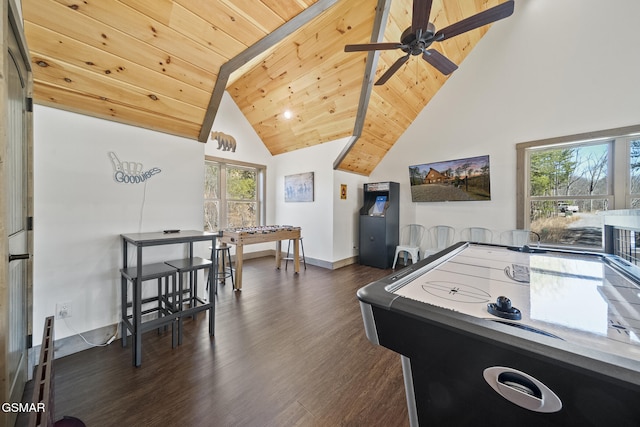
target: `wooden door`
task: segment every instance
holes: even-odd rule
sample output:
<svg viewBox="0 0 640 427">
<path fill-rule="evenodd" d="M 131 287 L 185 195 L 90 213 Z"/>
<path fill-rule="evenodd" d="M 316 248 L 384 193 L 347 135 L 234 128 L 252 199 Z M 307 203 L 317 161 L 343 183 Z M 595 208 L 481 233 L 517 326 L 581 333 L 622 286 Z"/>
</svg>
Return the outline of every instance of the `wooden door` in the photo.
<svg viewBox="0 0 640 427">
<path fill-rule="evenodd" d="M 5 75 L 4 94 L 0 99 L 4 105 L 6 125 L 4 160 L 4 173 L 2 187 L 5 205 L 4 228 L 7 242 L 5 247 L 9 254 L 2 260 L 7 263 L 4 269 L 6 285 L 1 288 L 0 301 L 3 327 L 1 356 L 3 368 L 3 402 L 20 402 L 28 375 L 28 314 L 30 310 L 28 287 L 31 265 L 29 250 L 30 246 L 28 226 L 30 183 L 29 161 L 30 115 L 27 110 L 28 86 L 29 74 L 25 57 L 24 43 L 20 44 L 17 40 L 23 40 L 14 11 L 10 6 L 4 19 L 9 18 L 3 55 Z M 0 421 L 1 425 L 13 426 L 17 413 L 3 413 L 5 419 Z"/>
</svg>

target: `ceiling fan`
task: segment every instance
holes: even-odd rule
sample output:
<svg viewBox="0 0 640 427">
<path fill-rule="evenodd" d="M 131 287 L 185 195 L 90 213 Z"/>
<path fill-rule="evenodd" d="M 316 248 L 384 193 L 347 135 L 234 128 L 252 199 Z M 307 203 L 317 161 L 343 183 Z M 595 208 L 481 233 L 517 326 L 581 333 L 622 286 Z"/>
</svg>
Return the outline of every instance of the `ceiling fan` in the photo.
<svg viewBox="0 0 640 427">
<path fill-rule="evenodd" d="M 432 0 L 413 0 L 412 25 L 403 32 L 399 43 L 391 42 L 345 45 L 345 52 L 400 49 L 407 54 L 400 58 L 376 81 L 375 85 L 382 85 L 412 56 L 422 55 L 423 59 L 445 75 L 450 74 L 459 67 L 435 49 L 428 49 L 433 42 L 439 42 L 507 17 L 513 13 L 514 7 L 514 1 L 510 0 L 499 5 L 457 22 L 436 32 L 434 24 L 428 21 L 432 5 Z"/>
</svg>

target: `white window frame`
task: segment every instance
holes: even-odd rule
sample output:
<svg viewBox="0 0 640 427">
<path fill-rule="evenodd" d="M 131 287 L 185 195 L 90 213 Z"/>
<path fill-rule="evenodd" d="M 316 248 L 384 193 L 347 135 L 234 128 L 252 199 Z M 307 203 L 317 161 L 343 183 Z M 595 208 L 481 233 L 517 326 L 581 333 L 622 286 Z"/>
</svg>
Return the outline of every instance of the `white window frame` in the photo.
<svg viewBox="0 0 640 427">
<path fill-rule="evenodd" d="M 630 142 L 640 138 L 640 125 L 631 126 L 534 141 L 525 142 L 516 144 L 516 227 L 520 229 L 526 229 L 530 228 L 529 206 L 533 200 L 543 200 L 544 198 L 538 197 L 532 198 L 529 193 L 530 189 L 529 181 L 530 173 L 530 153 L 535 149 L 560 147 L 576 145 L 583 146 L 611 141 L 608 162 L 608 179 L 609 187 L 608 194 L 604 196 L 571 196 L 571 199 L 582 199 L 607 198 L 609 209 L 629 209 L 632 198 L 640 197 L 640 193 L 634 196 L 630 194 Z"/>
<path fill-rule="evenodd" d="M 203 201 L 212 200 L 217 200 L 219 203 L 219 229 L 223 230 L 228 228 L 227 207 L 227 202 L 239 201 L 245 202 L 248 200 L 238 200 L 228 198 L 226 192 L 226 184 L 227 168 L 235 168 L 255 170 L 257 182 L 256 191 L 257 215 L 257 225 L 265 225 L 264 223 L 266 216 L 266 166 L 262 165 L 209 156 L 205 156 L 205 163 L 216 163 L 219 167 L 219 199 L 206 199 Z"/>
</svg>

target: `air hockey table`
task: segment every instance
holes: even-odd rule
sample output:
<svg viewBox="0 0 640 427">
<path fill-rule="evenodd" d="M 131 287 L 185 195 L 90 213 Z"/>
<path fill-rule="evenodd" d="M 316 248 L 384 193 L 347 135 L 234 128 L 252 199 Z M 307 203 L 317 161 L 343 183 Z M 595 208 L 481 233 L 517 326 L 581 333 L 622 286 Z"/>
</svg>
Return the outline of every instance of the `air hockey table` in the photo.
<svg viewBox="0 0 640 427">
<path fill-rule="evenodd" d="M 613 255 L 460 242 L 443 251 L 358 290 L 365 331 L 370 341 L 400 354 L 411 426 L 467 425 L 472 426 L 640 426 L 640 269 Z"/>
</svg>

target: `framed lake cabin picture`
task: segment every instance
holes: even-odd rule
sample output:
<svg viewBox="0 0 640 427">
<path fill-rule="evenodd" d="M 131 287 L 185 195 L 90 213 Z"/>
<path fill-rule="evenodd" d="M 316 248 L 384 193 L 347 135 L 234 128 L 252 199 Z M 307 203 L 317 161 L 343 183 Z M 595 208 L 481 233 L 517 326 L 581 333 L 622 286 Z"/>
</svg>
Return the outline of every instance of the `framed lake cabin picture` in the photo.
<svg viewBox="0 0 640 427">
<path fill-rule="evenodd" d="M 472 201 L 490 200 L 490 164 L 488 155 L 408 166 L 411 189 L 412 202 Z"/>
</svg>

